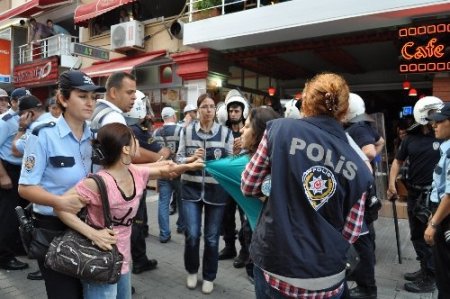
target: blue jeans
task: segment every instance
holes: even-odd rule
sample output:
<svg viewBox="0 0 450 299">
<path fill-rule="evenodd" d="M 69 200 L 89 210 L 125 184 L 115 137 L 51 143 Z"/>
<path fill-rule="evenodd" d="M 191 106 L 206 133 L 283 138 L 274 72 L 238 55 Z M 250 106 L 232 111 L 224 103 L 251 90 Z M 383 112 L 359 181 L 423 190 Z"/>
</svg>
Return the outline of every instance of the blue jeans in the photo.
<svg viewBox="0 0 450 299">
<path fill-rule="evenodd" d="M 82 281 L 83 289 L 83 295 L 84 299 L 110 299 L 114 298 L 121 299 L 132 299 L 131 290 L 131 276 L 130 272 L 126 273 L 127 274 L 122 274 L 119 280 L 116 284 L 110 284 L 90 283 Z"/>
<path fill-rule="evenodd" d="M 169 208 L 171 199 L 173 194 L 174 200 L 178 200 L 180 196 L 179 188 L 180 188 L 179 180 L 158 180 L 159 197 L 158 208 L 158 220 L 160 231 L 160 240 L 167 239 L 171 234 L 169 218 Z M 180 223 L 177 222 L 177 226 L 182 229 L 184 225 L 179 221 Z M 179 210 L 179 218 L 181 213 L 182 214 Z"/>
<path fill-rule="evenodd" d="M 254 278 L 255 294 L 257 299 L 283 299 L 287 298 L 283 294 L 277 290 L 269 285 L 265 279 L 263 272 L 260 268 L 255 265 L 253 268 L 254 272 Z M 341 293 L 329 299 L 338 299 L 343 298 L 343 295 L 345 288 L 341 291 Z"/>
<path fill-rule="evenodd" d="M 204 240 L 203 269 L 203 279 L 209 281 L 214 281 L 216 277 L 218 266 L 218 256 L 220 229 L 225 206 L 223 205 L 216 205 L 206 204 L 202 201 L 194 202 L 184 200 L 182 205 L 185 218 L 185 237 L 186 235 L 184 256 L 185 268 L 189 274 L 193 274 L 198 272 L 199 266 L 199 250 L 201 231 L 202 221 L 201 219 L 203 207 L 204 207 Z"/>
</svg>

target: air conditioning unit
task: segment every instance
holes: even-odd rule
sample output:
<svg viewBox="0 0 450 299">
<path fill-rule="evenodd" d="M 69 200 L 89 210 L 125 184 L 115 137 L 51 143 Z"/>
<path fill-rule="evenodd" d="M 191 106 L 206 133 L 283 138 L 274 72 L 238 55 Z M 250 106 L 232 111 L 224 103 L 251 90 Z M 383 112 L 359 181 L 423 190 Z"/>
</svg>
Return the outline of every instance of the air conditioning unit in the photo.
<svg viewBox="0 0 450 299">
<path fill-rule="evenodd" d="M 111 26 L 111 50 L 115 50 L 124 51 L 134 49 L 144 49 L 144 26 L 141 22 L 134 20 L 122 23 Z"/>
</svg>

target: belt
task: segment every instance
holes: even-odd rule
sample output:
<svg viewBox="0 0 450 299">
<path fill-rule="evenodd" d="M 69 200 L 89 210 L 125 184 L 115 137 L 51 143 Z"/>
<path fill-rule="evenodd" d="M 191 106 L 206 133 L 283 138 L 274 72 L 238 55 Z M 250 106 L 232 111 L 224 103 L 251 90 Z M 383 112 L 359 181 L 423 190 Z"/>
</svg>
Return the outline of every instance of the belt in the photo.
<svg viewBox="0 0 450 299">
<path fill-rule="evenodd" d="M 409 184 L 408 186 L 414 189 L 424 191 L 428 191 L 432 189 L 431 185 L 427 185 L 423 186 L 419 185 Z"/>
</svg>

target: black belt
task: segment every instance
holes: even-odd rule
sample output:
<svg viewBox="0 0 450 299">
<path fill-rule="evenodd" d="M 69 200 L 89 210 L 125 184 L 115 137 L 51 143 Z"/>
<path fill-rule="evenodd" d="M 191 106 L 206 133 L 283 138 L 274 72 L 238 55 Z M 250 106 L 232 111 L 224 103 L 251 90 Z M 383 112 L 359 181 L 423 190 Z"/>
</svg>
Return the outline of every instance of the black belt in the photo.
<svg viewBox="0 0 450 299">
<path fill-rule="evenodd" d="M 423 186 L 420 185 L 408 184 L 409 187 L 417 190 L 424 191 L 430 191 L 432 187 L 431 185 L 427 185 Z"/>
<path fill-rule="evenodd" d="M 67 229 L 67 226 L 57 217 L 56 216 L 44 215 L 37 213 L 32 212 L 33 217 L 36 227 L 49 229 L 56 230 L 63 230 Z"/>
</svg>

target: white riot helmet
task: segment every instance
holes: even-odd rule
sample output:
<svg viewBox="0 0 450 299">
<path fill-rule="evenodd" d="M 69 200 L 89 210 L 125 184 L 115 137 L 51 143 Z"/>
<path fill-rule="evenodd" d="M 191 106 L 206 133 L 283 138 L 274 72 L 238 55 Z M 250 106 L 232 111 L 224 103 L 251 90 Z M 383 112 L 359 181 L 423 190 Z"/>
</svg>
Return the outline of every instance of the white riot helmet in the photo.
<svg viewBox="0 0 450 299">
<path fill-rule="evenodd" d="M 219 102 L 217 105 L 216 112 L 216 116 L 219 123 L 220 124 L 224 126 L 226 125 L 226 120 L 227 122 L 228 116 L 227 107 L 224 102 Z"/>
<path fill-rule="evenodd" d="M 442 108 L 444 104 L 442 100 L 434 96 L 427 96 L 418 100 L 415 105 L 414 108 L 413 115 L 414 113 L 414 118 L 416 122 L 422 125 L 426 125 L 428 122 L 427 118 L 434 110 L 438 110 Z"/>
<path fill-rule="evenodd" d="M 239 103 L 243 105 L 243 113 L 242 115 L 244 119 L 247 119 L 249 112 L 250 108 L 248 103 L 247 101 L 238 90 L 234 89 L 233 89 L 228 92 L 228 93 L 225 99 L 226 110 L 228 111 L 228 108 L 231 103 Z"/>
<path fill-rule="evenodd" d="M 133 125 L 139 123 L 139 119 L 140 120 L 144 119 L 147 114 L 147 109 L 146 105 L 148 97 L 142 92 L 138 90 L 135 91 L 136 99 L 132 108 L 130 111 L 123 114 L 125 116 L 127 124 L 129 125 Z"/>
<path fill-rule="evenodd" d="M 366 107 L 365 109 L 365 104 L 362 98 L 358 95 L 354 93 L 350 93 L 349 96 L 349 106 L 346 115 L 344 119 L 344 122 L 348 122 L 357 116 L 365 113 Z"/>
<path fill-rule="evenodd" d="M 292 99 L 285 104 L 284 109 L 285 107 L 284 116 L 285 118 L 289 118 L 298 119 L 302 118 L 300 111 L 297 107 L 296 105 L 298 100 Z"/>
</svg>

